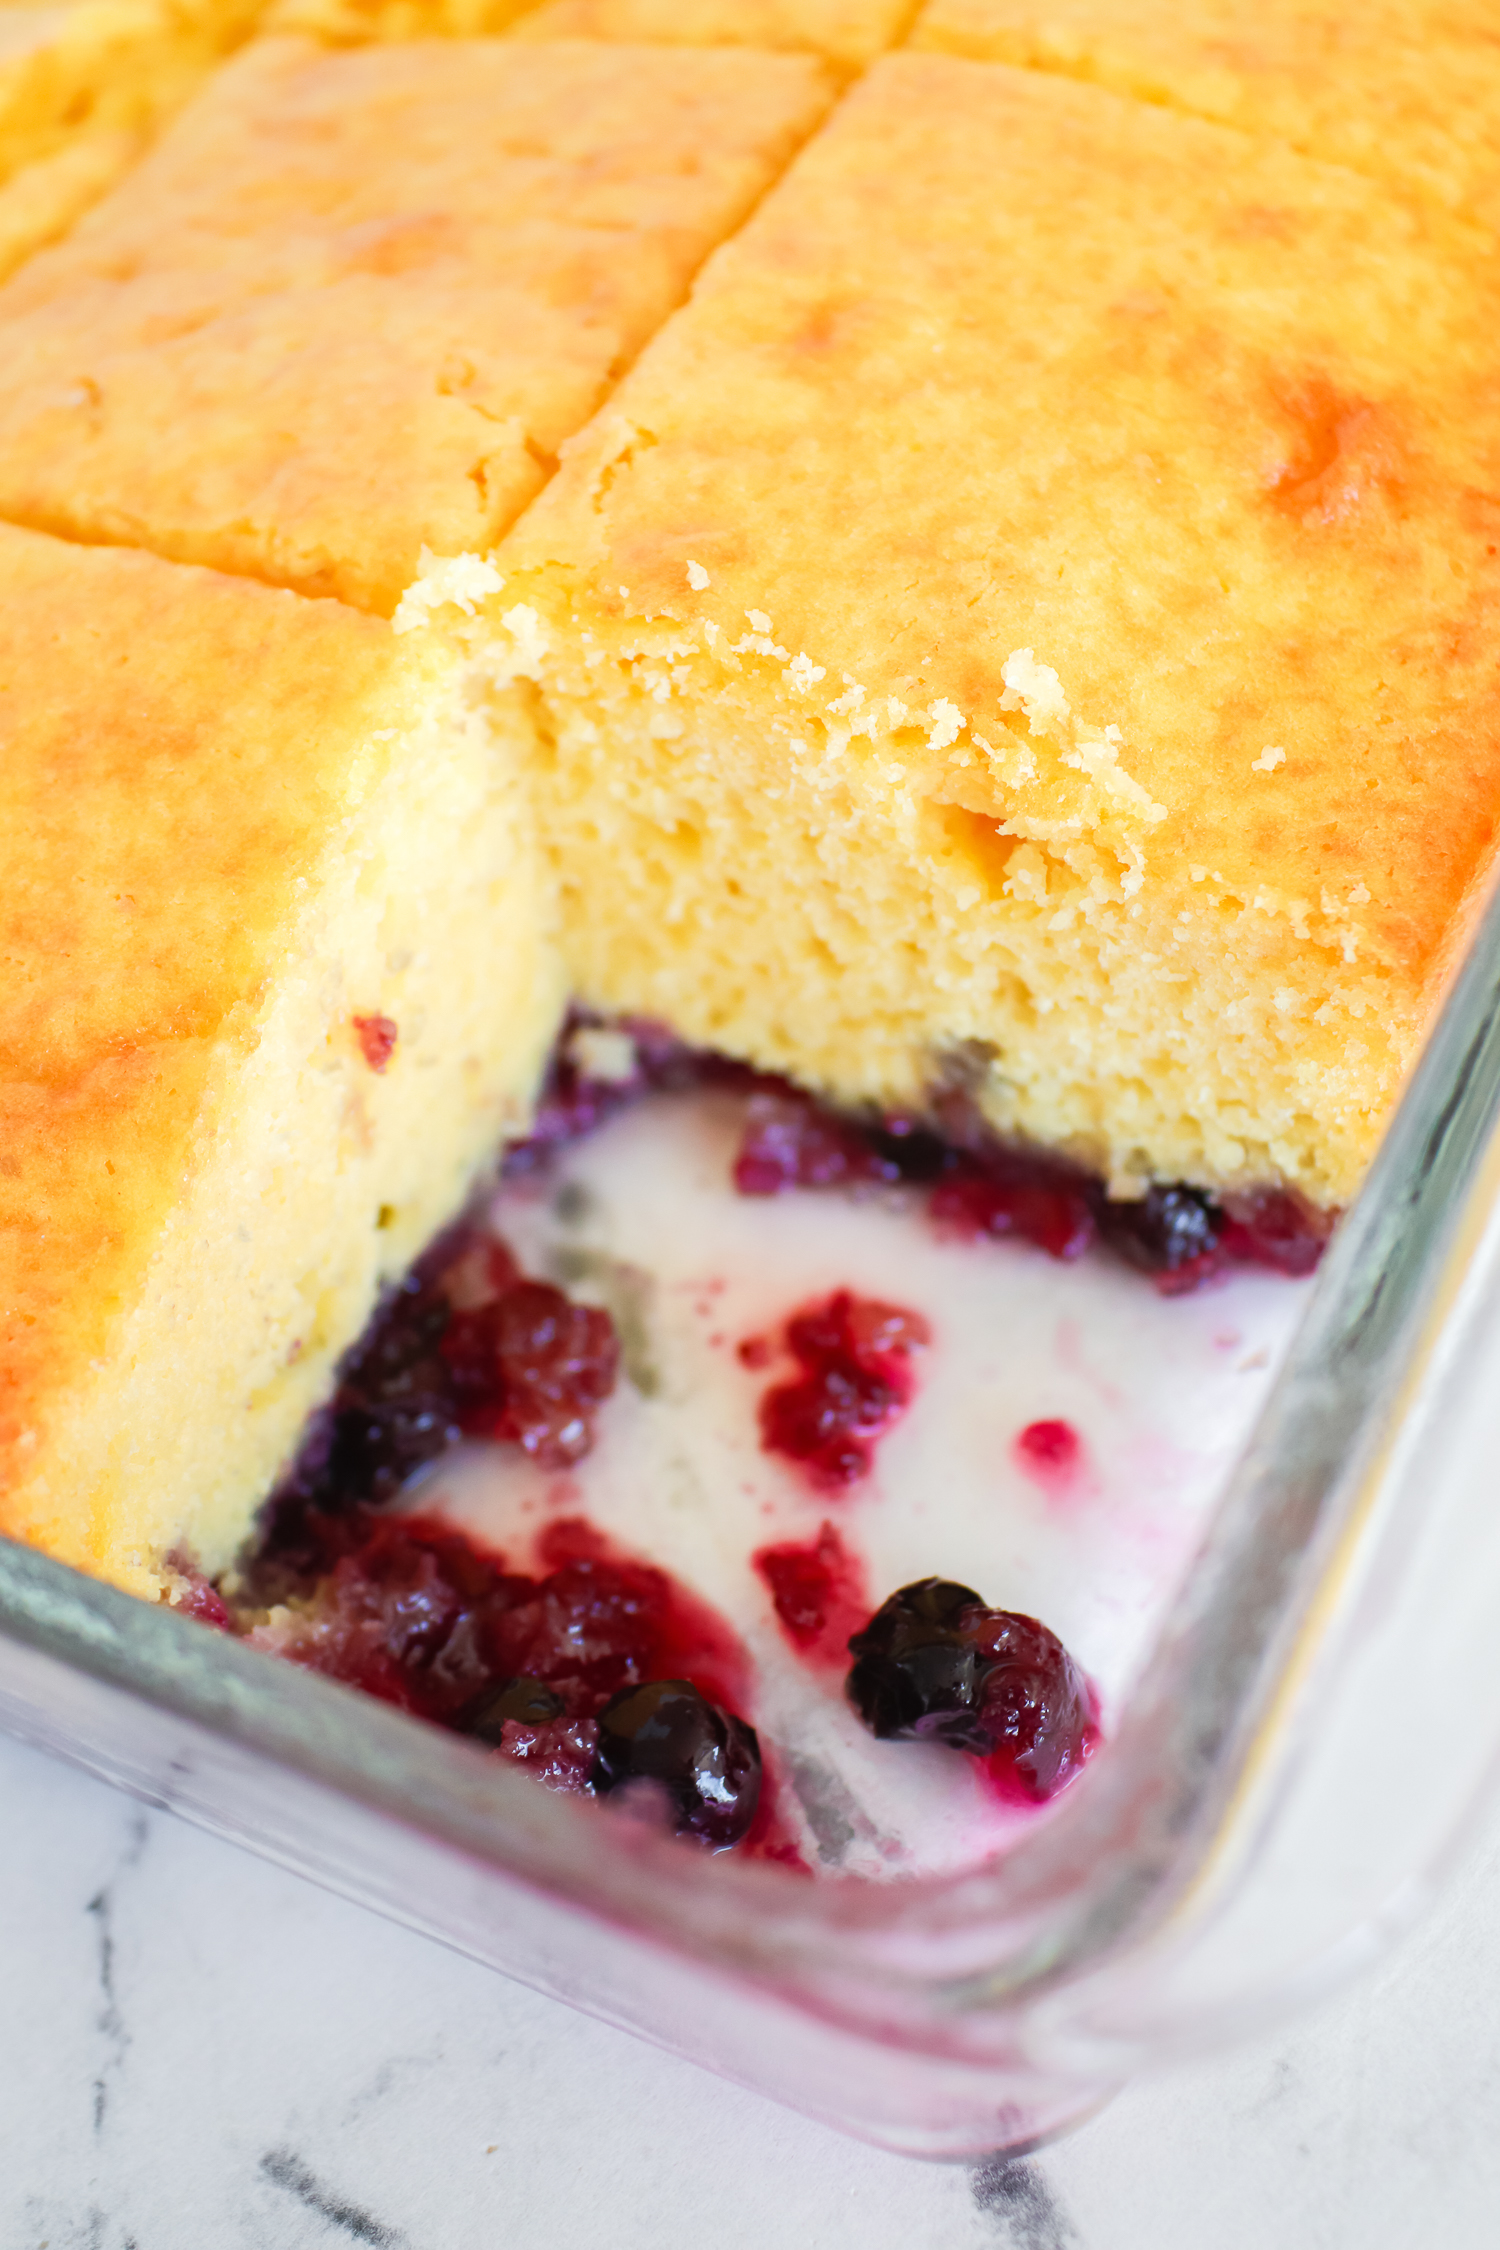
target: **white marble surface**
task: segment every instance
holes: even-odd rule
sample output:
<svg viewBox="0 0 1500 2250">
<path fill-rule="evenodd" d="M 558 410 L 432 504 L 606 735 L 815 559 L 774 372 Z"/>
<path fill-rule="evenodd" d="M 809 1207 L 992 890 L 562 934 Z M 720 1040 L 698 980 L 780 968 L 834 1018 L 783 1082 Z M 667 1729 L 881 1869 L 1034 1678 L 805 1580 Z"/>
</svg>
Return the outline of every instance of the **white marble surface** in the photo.
<svg viewBox="0 0 1500 2250">
<path fill-rule="evenodd" d="M 0 1742 L 0 2250 L 624 2250 L 1303 2250 L 1495 2250 L 1500 2223 L 1500 1811 L 1440 1908 L 1378 1977 L 1254 2048 L 1134 2089 L 1075 2136 L 1022 2165 L 939 2169 L 862 2148 L 583 2018 L 18 1746 Z"/>
</svg>

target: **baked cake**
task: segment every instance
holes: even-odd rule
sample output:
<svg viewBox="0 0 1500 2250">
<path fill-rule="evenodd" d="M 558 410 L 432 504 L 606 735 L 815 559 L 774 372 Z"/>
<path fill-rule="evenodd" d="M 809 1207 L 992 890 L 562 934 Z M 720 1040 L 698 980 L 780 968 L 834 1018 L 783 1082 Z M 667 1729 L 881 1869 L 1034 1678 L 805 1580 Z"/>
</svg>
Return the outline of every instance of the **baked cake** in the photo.
<svg viewBox="0 0 1500 2250">
<path fill-rule="evenodd" d="M 1127 1193 L 1173 1178 L 1230 1193 L 1273 1178 L 1326 1207 L 1350 1196 L 1428 1011 L 1491 833 L 1500 769 L 1494 644 L 1483 623 L 1496 596 L 1494 282 L 1479 237 L 1345 169 L 1065 78 L 909 53 L 877 62 L 656 339 L 497 557 L 545 709 L 535 777 L 575 987 L 595 1007 L 640 1010 L 847 1102 L 920 1109 L 956 1067 L 998 1131 L 1071 1152 Z"/>
<path fill-rule="evenodd" d="M 558 451 L 685 292 L 706 251 L 736 225 L 820 116 L 834 90 L 815 58 L 740 50 L 432 41 L 327 54 L 305 39 L 258 41 L 227 66 L 138 168 L 59 245 L 40 254 L 0 292 L 0 517 L 76 539 L 121 542 L 388 612 L 417 572 L 423 546 L 446 552 L 491 545 L 545 481 Z"/>
<path fill-rule="evenodd" d="M 302 32 L 333 43 L 502 33 L 528 42 L 578 38 L 611 42 L 743 46 L 816 53 L 847 68 L 861 66 L 894 42 L 911 16 L 911 0 L 274 0 L 264 22 L 268 30 Z"/>
<path fill-rule="evenodd" d="M 1500 20 L 1489 0 L 1371 0 L 1371 5 L 1347 6 L 1332 0 L 1184 0 L 950 0 L 928 0 L 911 35 L 911 45 L 1076 77 L 1145 101 L 1219 122 L 1402 186 L 1500 223 Z"/>
<path fill-rule="evenodd" d="M 77 217 L 123 174 L 162 123 L 185 101 L 220 59 L 253 30 L 264 0 L 75 0 L 63 7 L 5 2 L 0 5 L 0 279 L 35 248 L 65 232 Z"/>
<path fill-rule="evenodd" d="M 332 56 L 290 39 L 249 49 L 65 246 L 37 257 L 4 297 L 11 515 L 70 541 L 5 529 L 6 944 L 28 967 L 4 1006 L 13 1190 L 6 1216 L 4 1485 L 6 1527 L 142 1592 L 172 1582 L 171 1553 L 220 1569 L 387 1283 L 462 1203 L 480 1166 L 521 1123 L 564 1001 L 525 820 L 459 655 L 437 634 L 405 642 L 362 609 L 394 602 L 423 548 L 498 533 L 544 477 L 548 459 L 829 99 L 821 64 L 795 55 L 445 44 Z M 209 556 L 243 577 L 182 568 L 162 556 Z M 276 578 L 346 600 L 311 600 L 255 582 Z"/>
<path fill-rule="evenodd" d="M 1289 1192 L 1316 1221 L 1353 1193 L 1489 871 L 1497 789 L 1495 259 L 1485 167 L 1500 117 L 1478 16 L 1433 15 L 1429 80 L 1377 9 L 1330 98 L 1327 19 L 1279 0 L 1253 11 L 1065 0 L 1050 12 L 933 0 L 908 50 L 868 59 L 904 27 L 887 0 L 768 0 L 752 9 L 568 0 L 534 12 L 334 1 L 225 64 L 108 195 L 0 289 L 0 517 L 9 987 L 4 1524 L 143 1593 L 225 1565 L 387 1284 L 449 1219 L 528 1109 L 569 990 L 600 1016 L 649 1017 L 863 1116 L 929 1117 L 957 1094 L 974 1129 L 1089 1169 L 1125 1200 L 1180 1182 L 1200 1198 Z"/>
<path fill-rule="evenodd" d="M 222 1569 L 377 1297 L 459 1205 L 499 1138 L 520 1126 L 560 1003 L 528 820 L 484 717 L 466 702 L 438 637 L 401 642 L 364 613 L 120 549 L 88 548 L 0 526 L 0 925 L 8 971 L 3 1019 L 4 1166 L 0 1170 L 0 1296 L 5 1318 L 0 1436 L 6 1529 L 140 1593 L 160 1590 L 174 1549 Z"/>
<path fill-rule="evenodd" d="M 861 67 L 895 42 L 912 13 L 909 0 L 550 0 L 516 22 L 512 36 L 528 40 L 582 37 L 593 39 L 736 45 L 818 53 L 843 66 Z"/>
</svg>

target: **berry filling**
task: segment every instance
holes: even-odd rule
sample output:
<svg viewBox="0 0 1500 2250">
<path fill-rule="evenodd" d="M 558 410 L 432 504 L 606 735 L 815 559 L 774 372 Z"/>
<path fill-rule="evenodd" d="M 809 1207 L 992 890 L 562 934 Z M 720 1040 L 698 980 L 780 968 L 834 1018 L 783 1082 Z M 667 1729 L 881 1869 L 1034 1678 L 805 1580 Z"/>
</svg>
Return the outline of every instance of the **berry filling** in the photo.
<svg viewBox="0 0 1500 2250">
<path fill-rule="evenodd" d="M 743 1716 L 749 1674 L 738 1642 L 722 1622 L 657 1568 L 615 1551 L 581 1519 L 552 1525 L 526 1572 L 439 1520 L 385 1509 L 413 1474 L 466 1435 L 514 1445 L 545 1470 L 566 1470 L 589 1452 L 619 1368 L 619 1342 L 608 1314 L 523 1271 L 499 1238 L 472 1227 L 450 1233 L 394 1291 L 341 1371 L 340 1385 L 268 1511 L 265 1537 L 229 1596 L 180 1564 L 180 1608 L 461 1734 L 562 1790 L 621 1797 L 713 1849 L 742 1842 L 760 1856 L 796 1857 L 777 1841 L 755 1732 Z M 747 1197 L 826 1187 L 924 1198 L 934 1228 L 970 1240 L 1012 1235 L 1069 1260 L 1098 1240 L 1175 1294 L 1240 1259 L 1299 1276 L 1315 1267 L 1328 1223 L 1280 1189 L 1215 1201 L 1195 1188 L 1157 1185 L 1136 1202 L 1111 1202 L 1098 1181 L 1066 1161 L 1001 1146 L 959 1094 L 944 1096 L 937 1122 L 841 1115 L 784 1081 L 684 1046 L 654 1024 L 574 1017 L 559 1045 L 531 1135 L 506 1155 L 506 1177 L 543 1172 L 558 1151 L 642 1095 L 712 1087 L 739 1097 L 744 1110 L 733 1185 Z M 762 1547 L 752 1558 L 787 1640 L 807 1662 L 846 1664 L 848 1698 L 876 1736 L 935 1740 L 979 1758 L 1001 1795 L 1041 1803 L 1068 1783 L 1098 1739 L 1093 1694 L 1067 1649 L 1036 1619 L 988 1608 L 971 1588 L 932 1578 L 902 1589 L 870 1617 L 859 1568 L 830 1522 L 812 1540 Z M 928 1328 L 920 1315 L 840 1289 L 794 1313 L 780 1334 L 741 1345 L 745 1365 L 781 1369 L 758 1403 L 764 1448 L 798 1464 L 816 1490 L 842 1493 L 871 1471 L 876 1444 L 909 1405 Z M 1039 1483 L 1060 1489 L 1083 1462 L 1078 1435 L 1066 1421 L 1036 1421 L 1015 1438 L 1015 1458 Z M 355 1029 L 372 1071 L 385 1069 L 397 1032 L 386 1018 L 359 1018 Z"/>
<path fill-rule="evenodd" d="M 393 1291 L 343 1369 L 337 1392 L 309 1435 L 282 1493 L 321 1507 L 392 1497 L 415 1471 L 467 1434 L 513 1441 L 545 1468 L 569 1467 L 592 1448 L 598 1409 L 615 1386 L 619 1342 L 607 1312 L 572 1302 L 561 1290 L 523 1275 L 503 1241 L 475 1232 L 461 1232 L 440 1245 Z"/>
<path fill-rule="evenodd" d="M 473 1739 L 559 1789 L 604 1794 L 635 1778 L 653 1784 L 677 1831 L 717 1846 L 740 1841 L 755 1819 L 762 1771 L 755 1733 L 734 1711 L 745 1700 L 749 1671 L 743 1649 L 716 1614 L 656 1567 L 620 1553 L 581 1518 L 554 1523 L 539 1541 L 540 1574 L 525 1573 L 437 1518 L 394 1514 L 361 1501 L 335 1512 L 284 1499 L 237 1595 L 235 1625 L 287 1657 Z M 660 1696 L 671 1688 L 655 1719 L 632 1698 Z"/>
<path fill-rule="evenodd" d="M 573 1302 L 557 1287 L 523 1277 L 502 1243 L 491 1242 L 470 1251 L 445 1277 L 451 1310 L 438 1345 L 451 1376 L 457 1420 L 464 1433 L 513 1441 L 546 1468 L 568 1467 L 592 1449 L 595 1413 L 613 1389 L 619 1361 L 619 1342 L 607 1312 Z"/>
<path fill-rule="evenodd" d="M 911 1363 L 913 1352 L 930 1341 L 930 1330 L 919 1314 L 840 1291 L 792 1316 L 785 1327 L 785 1345 L 800 1369 L 796 1376 L 767 1390 L 760 1403 L 759 1416 L 763 1448 L 799 1463 L 817 1488 L 836 1492 L 866 1475 L 872 1465 L 874 1441 L 904 1409 L 915 1385 Z"/>
<path fill-rule="evenodd" d="M 1098 1735 L 1093 1696 L 1081 1671 L 1058 1638 L 1034 1618 L 989 1608 L 971 1587 L 930 1577 L 904 1587 L 886 1601 L 848 1646 L 855 1660 L 847 1681 L 848 1697 L 865 1725 L 880 1739 L 930 1739 L 981 1758 L 1000 1791 L 1026 1801 L 1043 1802 L 1057 1793 L 1087 1761 Z"/>
<path fill-rule="evenodd" d="M 842 1670 L 849 1637 L 869 1614 L 858 1562 L 847 1553 L 835 1525 L 824 1521 L 814 1542 L 769 1544 L 752 1555 L 753 1566 L 770 1593 L 776 1616 L 787 1639 L 804 1658 L 836 1663 Z"/>
<path fill-rule="evenodd" d="M 599 1713 L 592 1785 L 599 1795 L 621 1790 L 646 1792 L 646 1803 L 665 1803 L 673 1830 L 719 1849 L 738 1843 L 751 1828 L 760 1796 L 762 1765 L 755 1729 L 708 1700 L 689 1680 L 654 1680 L 618 1694 Z"/>
<path fill-rule="evenodd" d="M 679 1041 L 661 1025 L 632 1017 L 611 1025 L 575 1012 L 558 1043 L 530 1136 L 506 1154 L 507 1177 L 542 1168 L 558 1150 L 647 1092 L 674 1092 L 713 1086 L 745 1095 L 745 1123 L 731 1171 L 735 1188 L 746 1196 L 775 1196 L 794 1189 L 909 1189 L 928 1193 L 931 1221 L 943 1233 L 969 1240 L 1012 1235 L 1063 1261 L 1077 1258 L 1097 1239 L 1169 1294 L 1185 1294 L 1233 1263 L 1254 1263 L 1298 1277 L 1315 1270 L 1333 1221 L 1285 1188 L 1267 1188 L 1229 1196 L 1222 1202 L 1188 1185 L 1154 1186 L 1139 1200 L 1111 1200 L 1099 1178 L 1065 1158 L 1004 1144 L 987 1126 L 962 1087 L 941 1092 L 927 1121 L 900 1114 L 859 1118 L 833 1109 L 787 1081 Z"/>
<path fill-rule="evenodd" d="M 1083 1442 L 1071 1423 L 1061 1418 L 1036 1420 L 1022 1429 L 1015 1440 L 1014 1452 L 1017 1463 L 1032 1480 L 1050 1492 L 1063 1493 L 1073 1484 L 1083 1461 Z"/>
</svg>

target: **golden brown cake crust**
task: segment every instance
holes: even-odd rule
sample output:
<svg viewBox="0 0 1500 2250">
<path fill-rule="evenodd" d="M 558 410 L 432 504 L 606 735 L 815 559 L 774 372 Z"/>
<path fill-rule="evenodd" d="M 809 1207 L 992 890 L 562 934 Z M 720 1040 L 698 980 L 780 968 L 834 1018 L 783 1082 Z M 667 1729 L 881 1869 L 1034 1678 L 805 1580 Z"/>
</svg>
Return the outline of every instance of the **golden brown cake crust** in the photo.
<svg viewBox="0 0 1500 2250">
<path fill-rule="evenodd" d="M 416 572 L 422 545 L 447 552 L 490 544 L 543 482 L 557 450 L 681 295 L 701 257 L 745 212 L 823 111 L 832 90 L 815 58 L 731 50 L 433 42 L 329 55 L 291 39 L 262 42 L 226 68 L 136 171 L 58 247 L 37 257 L 0 295 L 0 516 L 66 536 L 132 545 L 388 611 Z"/>
<path fill-rule="evenodd" d="M 819 53 L 841 64 L 859 68 L 896 41 L 911 14 L 910 0 L 548 0 L 546 4 L 519 19 L 512 35 L 525 40 L 575 37 L 607 40 L 736 45 Z"/>
<path fill-rule="evenodd" d="M 654 344 L 507 546 L 508 590 L 619 644 L 633 617 L 711 624 L 736 658 L 785 704 L 760 754 L 768 797 L 859 707 L 893 695 L 909 709 L 889 748 L 896 796 L 969 821 L 966 848 L 999 945 L 1040 883 L 1060 933 L 1089 908 L 1090 863 L 1120 968 L 1160 946 L 1162 1025 L 1229 948 L 1252 976 L 1243 1021 L 1208 1027 L 1177 1097 L 1212 1109 L 1222 1061 L 1253 1144 L 1257 1084 L 1279 1079 L 1279 1165 L 1322 1141 L 1302 1180 L 1325 1201 L 1350 1191 L 1426 1010 L 1465 896 L 1488 861 L 1500 778 L 1500 678 L 1495 637 L 1500 436 L 1491 369 L 1496 306 L 1484 240 L 1343 170 L 1063 78 L 913 53 L 878 62 Z M 1057 680 L 1006 674 L 1020 651 Z"/>
<path fill-rule="evenodd" d="M 8 1485 L 50 1398 L 78 1378 L 138 1280 L 185 1178 L 201 1098 L 215 1047 L 250 1037 L 256 1004 L 284 943 L 291 904 L 338 811 L 354 734 L 397 711 L 389 633 L 373 618 L 130 552 L 76 549 L 0 526 L 0 947 L 7 969 L 0 1011 L 0 1465 L 0 1486 Z"/>
<path fill-rule="evenodd" d="M 1072 76 L 1254 133 L 1426 194 L 1500 228 L 1500 17 L 1489 0 L 1202 0 L 928 0 L 910 36 L 914 46 Z"/>
<path fill-rule="evenodd" d="M 222 58 L 251 34 L 265 0 L 63 0 L 63 5 L 21 5 L 0 3 L 0 281 L 38 247 L 56 239 L 129 168 L 153 136 Z"/>
<path fill-rule="evenodd" d="M 299 32 L 333 42 L 399 41 L 436 36 L 464 37 L 502 33 L 527 41 L 581 38 L 608 42 L 743 46 L 818 54 L 845 66 L 858 67 L 895 42 L 912 17 L 914 0 L 276 0 L 265 19 L 267 30 Z"/>
</svg>

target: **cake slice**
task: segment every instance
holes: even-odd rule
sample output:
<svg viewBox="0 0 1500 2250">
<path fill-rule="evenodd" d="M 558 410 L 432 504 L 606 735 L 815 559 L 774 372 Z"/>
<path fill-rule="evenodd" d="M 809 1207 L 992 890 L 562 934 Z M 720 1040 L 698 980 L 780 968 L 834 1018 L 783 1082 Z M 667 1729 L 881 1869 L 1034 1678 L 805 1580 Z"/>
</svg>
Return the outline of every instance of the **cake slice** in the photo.
<svg viewBox="0 0 1500 2250">
<path fill-rule="evenodd" d="M 549 0 L 517 21 L 511 36 L 529 41 L 581 36 L 589 39 L 705 44 L 728 44 L 817 53 L 848 68 L 861 68 L 897 40 L 911 16 L 910 0 Z"/>
<path fill-rule="evenodd" d="M 685 291 L 704 254 L 742 218 L 827 107 L 833 85 L 817 58 L 727 50 L 441 41 L 330 54 L 290 37 L 249 47 L 217 76 L 135 171 L 58 246 L 37 256 L 0 294 L 0 517 L 71 538 L 127 544 L 388 612 L 417 572 L 423 547 L 449 551 L 491 545 L 550 474 L 556 455 Z"/>
<path fill-rule="evenodd" d="M 467 39 L 501 34 L 528 11 L 538 5 L 540 0 L 271 0 L 264 21 L 267 32 L 305 34 L 333 44 L 360 45 L 373 42 L 398 42 L 439 37 Z"/>
<path fill-rule="evenodd" d="M 402 642 L 368 615 L 129 551 L 81 548 L 0 526 L 0 940 L 8 970 L 0 1006 L 0 1321 L 0 1528 L 145 1596 L 227 1563 L 378 1295 L 457 1209 L 504 1135 L 521 1123 L 561 1000 L 537 858 L 513 775 L 437 632 Z"/>
<path fill-rule="evenodd" d="M 1127 1196 L 1176 1180 L 1228 1197 L 1276 1182 L 1326 1210 L 1351 1195 L 1429 1012 L 1491 852 L 1500 770 L 1496 611 L 1500 440 L 1493 272 L 1472 231 L 1347 170 L 1067 79 L 921 52 L 877 61 L 665 327 L 499 553 L 513 656 L 533 685 L 515 717 L 560 883 L 573 984 L 597 1008 L 644 1012 L 847 1104 L 921 1110 L 958 1082 L 995 1131 L 1076 1156 Z"/>
<path fill-rule="evenodd" d="M 1467 209 L 1492 227 L 1500 224 L 1500 20 L 1490 0 L 1376 0 L 1355 7 L 1338 0 L 1101 0 L 929 0 L 910 35 L 912 45 L 1068 75 L 1242 129 L 1434 197 L 1455 210 Z"/>
<path fill-rule="evenodd" d="M 911 0 L 545 0 L 361 0 L 273 0 L 266 28 L 303 33 L 339 44 L 504 32 L 519 39 L 549 41 L 572 37 L 611 42 L 742 46 L 815 53 L 847 68 L 858 68 L 896 41 L 912 16 Z"/>
<path fill-rule="evenodd" d="M 130 166 L 152 135 L 185 100 L 219 60 L 252 31 L 264 0 L 75 0 L 64 6 L 11 5 L 0 6 L 0 280 L 39 245 L 56 238 Z"/>
</svg>

